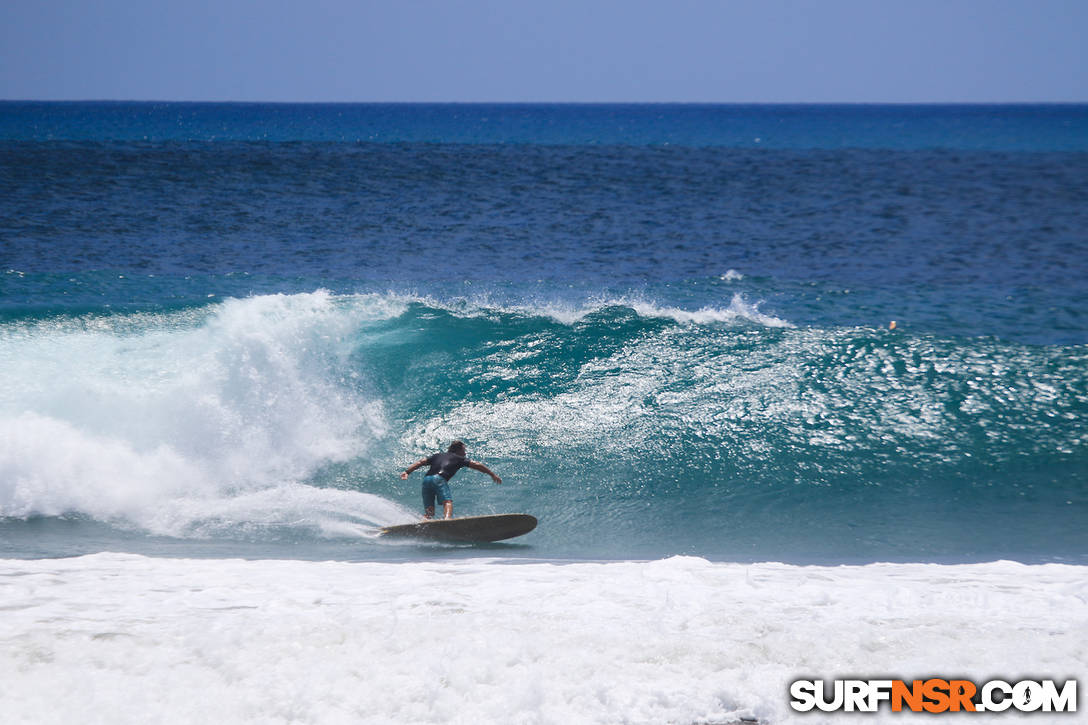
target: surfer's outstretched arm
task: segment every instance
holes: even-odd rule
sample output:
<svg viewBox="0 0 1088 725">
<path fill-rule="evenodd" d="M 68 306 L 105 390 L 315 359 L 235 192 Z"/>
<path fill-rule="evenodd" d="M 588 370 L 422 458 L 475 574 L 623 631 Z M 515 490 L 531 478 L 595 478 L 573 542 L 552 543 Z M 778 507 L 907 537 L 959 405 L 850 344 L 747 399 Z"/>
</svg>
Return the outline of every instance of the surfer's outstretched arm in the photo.
<svg viewBox="0 0 1088 725">
<path fill-rule="evenodd" d="M 421 459 L 404 470 L 401 474 L 400 478 L 406 480 L 413 471 L 427 464 L 427 459 Z"/>
<path fill-rule="evenodd" d="M 474 461 L 468 461 L 465 465 L 470 468 L 485 473 L 491 477 L 496 484 L 501 484 L 502 482 L 501 478 L 492 472 L 488 467 L 481 463 Z"/>
</svg>

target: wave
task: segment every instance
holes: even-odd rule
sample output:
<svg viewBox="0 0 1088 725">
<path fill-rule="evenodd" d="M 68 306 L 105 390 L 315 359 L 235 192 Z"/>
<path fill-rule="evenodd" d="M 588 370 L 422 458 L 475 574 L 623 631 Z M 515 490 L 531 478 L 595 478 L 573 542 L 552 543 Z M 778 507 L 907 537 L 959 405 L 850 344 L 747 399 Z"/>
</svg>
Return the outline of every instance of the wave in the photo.
<svg viewBox="0 0 1088 725">
<path fill-rule="evenodd" d="M 0 518 L 80 514 L 158 534 L 189 537 L 368 537 L 381 525 L 412 518 L 417 494 L 393 473 L 457 437 L 513 484 L 482 493 L 469 472 L 457 483 L 460 511 L 531 508 L 552 521 L 553 546 L 581 556 L 614 544 L 617 555 L 636 556 L 632 537 L 564 542 L 565 531 L 637 530 L 649 553 L 726 551 L 738 541 L 757 541 L 768 526 L 791 529 L 776 540 L 780 546 L 835 548 L 823 525 L 840 523 L 866 546 L 917 546 L 918 531 L 927 532 L 936 548 L 968 547 L 979 530 L 956 524 L 968 515 L 993 531 L 1016 515 L 1033 521 L 1021 531 L 1051 531 L 1054 549 L 1088 550 L 1072 522 L 1088 500 L 1082 475 L 1088 440 L 1088 347 L 1033 347 L 986 339 L 954 339 L 867 328 L 797 328 L 735 294 L 728 306 L 689 311 L 641 300 L 609 298 L 569 305 L 460 299 L 440 301 L 406 294 L 337 295 L 321 292 L 232 299 L 174 312 L 55 317 L 0 325 Z M 895 527 L 889 509 L 914 520 L 911 527 Z M 715 532 L 724 517 L 732 522 L 728 541 Z"/>
<path fill-rule="evenodd" d="M 618 301 L 594 303 L 572 312 L 553 307 L 504 306 L 464 300 L 445 302 L 399 294 L 338 296 L 319 290 L 311 294 L 275 295 L 221 301 L 204 307 L 171 312 L 60 316 L 9 323 L 0 328 L 0 344 L 6 383 L 0 397 L 0 515 L 20 517 L 78 512 L 100 519 L 132 522 L 155 533 L 183 535 L 216 530 L 215 520 L 262 521 L 277 518 L 256 504 L 248 513 L 237 508 L 241 501 L 282 500 L 322 467 L 356 459 L 389 432 L 382 399 L 365 390 L 359 358 L 375 340 L 367 335 L 367 325 L 398 320 L 415 307 L 414 321 L 443 312 L 455 318 L 533 317 L 570 324 L 623 304 Z M 691 313 L 641 302 L 623 308 L 645 317 L 687 322 L 780 321 L 762 315 L 737 295 L 729 308 Z M 384 524 L 405 513 L 377 505 L 353 518 Z M 283 512 L 282 521 L 306 519 Z M 327 496 L 311 486 L 306 489 L 314 497 Z"/>
</svg>

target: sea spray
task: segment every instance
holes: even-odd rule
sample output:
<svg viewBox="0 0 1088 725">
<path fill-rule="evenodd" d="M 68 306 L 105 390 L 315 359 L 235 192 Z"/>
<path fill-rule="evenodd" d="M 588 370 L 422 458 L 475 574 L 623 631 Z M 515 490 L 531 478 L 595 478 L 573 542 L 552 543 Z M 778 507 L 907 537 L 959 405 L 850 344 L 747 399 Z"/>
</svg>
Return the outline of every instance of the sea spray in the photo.
<svg viewBox="0 0 1088 725">
<path fill-rule="evenodd" d="M 355 330 L 358 320 L 340 310 L 331 295 L 320 292 L 308 295 L 270 296 L 215 304 L 203 314 L 97 317 L 60 321 L 53 325 L 11 326 L 0 337 L 6 371 L 2 410 L 5 433 L 0 462 L 0 511 L 7 516 L 86 514 L 105 520 L 120 520 L 160 533 L 182 534 L 233 496 L 301 482 L 319 465 L 356 456 L 368 440 L 382 435 L 386 425 L 380 405 L 353 382 L 344 335 Z"/>
</svg>

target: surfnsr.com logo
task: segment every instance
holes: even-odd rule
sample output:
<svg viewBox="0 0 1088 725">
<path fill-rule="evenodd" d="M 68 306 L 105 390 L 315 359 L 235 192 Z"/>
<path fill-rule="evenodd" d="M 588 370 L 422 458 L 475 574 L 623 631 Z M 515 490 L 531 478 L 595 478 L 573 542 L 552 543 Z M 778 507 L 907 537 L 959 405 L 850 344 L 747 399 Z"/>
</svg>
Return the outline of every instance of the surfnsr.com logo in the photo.
<svg viewBox="0 0 1088 725">
<path fill-rule="evenodd" d="M 934 713 L 957 712 L 1002 712 L 1011 709 L 1022 712 L 1077 712 L 1077 680 L 1068 680 L 1059 685 L 1055 680 L 1024 680 L 1012 683 L 1001 680 L 991 680 L 980 685 L 969 680 L 931 678 L 926 680 L 876 679 L 840 679 L 828 683 L 822 680 L 797 680 L 790 685 L 791 707 L 798 712 L 818 711 L 875 712 L 886 702 L 894 712 L 907 711 Z"/>
</svg>

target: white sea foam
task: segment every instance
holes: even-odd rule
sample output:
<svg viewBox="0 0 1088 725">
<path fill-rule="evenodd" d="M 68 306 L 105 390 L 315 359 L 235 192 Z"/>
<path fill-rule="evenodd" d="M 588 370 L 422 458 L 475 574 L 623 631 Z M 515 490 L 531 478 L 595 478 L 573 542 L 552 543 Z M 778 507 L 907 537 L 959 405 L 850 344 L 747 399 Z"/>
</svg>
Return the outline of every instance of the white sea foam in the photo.
<svg viewBox="0 0 1088 725">
<path fill-rule="evenodd" d="M 635 303 L 631 305 L 641 316 L 669 318 L 681 323 L 705 324 L 747 322 L 754 323 L 767 327 L 794 327 L 790 322 L 778 317 L 760 312 L 758 303 L 750 303 L 739 293 L 734 295 L 728 308 L 704 307 L 694 312 L 671 307 L 659 307 L 653 304 Z"/>
<path fill-rule="evenodd" d="M 648 301 L 623 297 L 596 301 L 575 309 L 548 305 L 540 309 L 542 313 L 565 324 L 572 324 L 607 307 L 627 307 L 635 311 L 639 316 L 647 318 L 670 319 L 681 324 L 692 324 L 705 325 L 719 323 L 729 324 L 752 323 L 766 327 L 794 327 L 787 320 L 759 311 L 759 303 L 751 303 L 742 295 L 738 293 L 733 295 L 727 307 L 706 306 L 696 310 L 686 310 L 678 307 L 664 306 Z"/>
<path fill-rule="evenodd" d="M 129 555 L 103 554 L 73 559 L 1 562 L 0 677 L 6 722 L 81 723 L 652 723 L 731 722 L 750 715 L 768 723 L 811 723 L 837 719 L 793 712 L 788 705 L 788 683 L 796 678 L 965 676 L 976 681 L 1033 677 L 1071 678 L 1088 671 L 1088 570 L 1071 565 L 1028 566 L 1007 562 L 957 566 L 880 564 L 861 567 L 714 564 L 691 557 L 641 563 L 508 564 L 484 560 L 437 563 L 373 563 L 152 559 Z M 1033 723 L 1072 722 L 1071 716 L 1035 713 L 1024 718 Z M 885 710 L 865 722 L 901 722 L 904 715 Z"/>
<path fill-rule="evenodd" d="M 355 343 L 351 338 L 363 321 L 395 314 L 397 303 L 381 299 L 344 301 L 325 292 L 299 295 L 276 295 L 228 301 L 201 312 L 55 320 L 50 323 L 6 327 L 0 330 L 0 370 L 5 383 L 0 389 L 0 516 L 24 516 L 82 512 L 104 520 L 122 519 L 160 534 L 180 534 L 230 516 L 244 498 L 260 493 L 290 498 L 298 483 L 319 466 L 356 457 L 369 441 L 385 432 L 383 408 L 354 383 L 348 359 Z M 374 500 L 373 519 L 388 519 Z M 269 512 L 255 509 L 248 514 L 259 519 Z M 359 498 L 351 510 L 367 505 Z M 313 493 L 317 508 L 323 494 Z"/>
<path fill-rule="evenodd" d="M 501 314 L 513 314 L 534 317 L 545 317 L 565 325 L 573 325 L 608 308 L 626 308 L 645 318 L 670 319 L 681 324 L 752 323 L 767 327 L 794 327 L 788 320 L 759 311 L 760 302 L 750 302 L 740 293 L 735 293 L 726 307 L 705 306 L 697 310 L 687 310 L 672 306 L 665 306 L 637 297 L 621 296 L 592 298 L 576 302 L 545 300 L 529 304 L 510 304 L 496 300 L 485 294 L 448 300 L 441 300 L 433 297 L 390 293 L 376 298 L 386 303 L 390 310 L 403 310 L 397 305 L 420 304 L 430 308 L 442 310 L 459 317 L 488 317 Z M 373 304 L 372 296 L 366 296 L 368 304 Z"/>
</svg>

